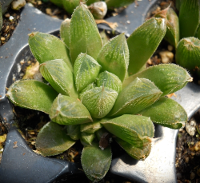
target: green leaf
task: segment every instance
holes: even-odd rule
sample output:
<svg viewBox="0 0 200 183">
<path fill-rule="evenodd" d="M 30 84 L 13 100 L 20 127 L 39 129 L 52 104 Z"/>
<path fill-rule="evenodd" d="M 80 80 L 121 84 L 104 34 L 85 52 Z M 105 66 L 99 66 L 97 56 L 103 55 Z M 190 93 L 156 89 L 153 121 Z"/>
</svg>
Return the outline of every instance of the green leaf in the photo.
<svg viewBox="0 0 200 183">
<path fill-rule="evenodd" d="M 134 0 L 106 0 L 106 2 L 108 9 L 112 9 L 121 7 L 126 6 L 134 2 Z"/>
<path fill-rule="evenodd" d="M 90 180 L 95 182 L 100 180 L 105 176 L 108 171 L 110 167 L 112 156 L 111 149 L 109 148 L 104 149 L 106 150 L 101 150 L 96 144 L 95 146 L 87 147 L 84 148 L 82 152 L 81 161 L 82 166 L 85 173 Z"/>
<path fill-rule="evenodd" d="M 73 64 L 77 57 L 80 53 L 86 53 L 95 59 L 96 59 L 99 52 L 102 46 L 102 41 L 96 24 L 92 14 L 90 12 L 81 2 L 80 5 L 77 7 L 72 16 L 70 26 L 70 51 L 72 62 Z"/>
<path fill-rule="evenodd" d="M 115 37 L 108 42 L 108 43 L 104 45 L 99 54 L 97 58 L 98 63 L 101 65 L 103 70 L 106 70 L 114 74 L 119 77 L 121 81 L 123 81 L 126 75 L 129 63 L 129 52 L 125 36 L 124 34 L 120 34 L 120 35 Z"/>
<path fill-rule="evenodd" d="M 95 60 L 90 56 L 86 54 L 81 53 L 77 58 L 74 64 L 74 72 L 75 84 L 78 92 L 79 92 L 89 85 L 91 83 L 95 81 L 99 73 L 101 67 L 96 60 Z"/>
<path fill-rule="evenodd" d="M 109 38 L 105 32 L 105 30 L 104 30 L 100 32 L 100 34 L 102 41 L 103 45 L 104 45 L 109 42 Z"/>
<path fill-rule="evenodd" d="M 38 134 L 36 141 L 36 147 L 39 152 L 44 156 L 51 156 L 56 155 L 62 153 L 68 149 L 75 144 L 75 140 L 74 142 L 66 133 L 62 126 L 59 125 L 53 122 L 49 122 L 45 125 L 44 125 Z"/>
<path fill-rule="evenodd" d="M 154 83 L 147 79 L 143 78 L 137 78 L 126 87 L 122 90 L 118 97 L 114 106 L 109 115 L 110 116 L 118 116 L 124 114 L 136 114 L 140 111 L 151 105 L 156 101 L 157 101 L 162 94 L 162 92 L 156 87 Z"/>
<path fill-rule="evenodd" d="M 176 8 L 179 12 L 181 4 L 182 0 L 176 0 L 175 3 Z"/>
<path fill-rule="evenodd" d="M 67 96 L 59 94 L 57 98 L 54 101 L 52 105 L 51 110 L 49 115 L 52 121 L 62 125 L 74 125 L 81 124 L 85 123 L 92 122 L 92 119 L 89 112 L 85 106 L 77 99 L 71 98 Z"/>
<path fill-rule="evenodd" d="M 151 149 L 151 145 L 150 143 L 146 145 L 141 148 L 136 147 L 124 141 L 119 138 L 114 139 L 117 141 L 117 142 L 129 155 L 135 159 L 140 160 L 142 159 L 143 160 L 147 158 L 150 153 Z"/>
<path fill-rule="evenodd" d="M 65 129 L 67 133 L 67 135 L 69 135 L 71 139 L 75 140 L 79 140 L 80 138 L 80 125 L 67 125 L 66 127 L 65 125 Z"/>
<path fill-rule="evenodd" d="M 86 88 L 83 89 L 79 95 L 79 98 L 82 98 L 82 96 L 84 93 L 84 92 L 92 89 L 96 87 L 97 86 L 93 83 L 89 84 Z"/>
<path fill-rule="evenodd" d="M 55 98 L 57 97 L 58 93 L 51 87 L 39 81 L 33 80 L 21 80 L 17 81 L 11 85 L 6 95 L 11 101 L 13 103 L 18 106 L 25 108 L 42 111 L 48 114 L 50 111 L 51 106 Z"/>
<path fill-rule="evenodd" d="M 200 67 L 200 40 L 194 37 L 187 37 L 189 38 L 185 38 L 181 39 L 179 43 L 178 44 L 176 52 L 176 63 L 182 66 L 183 67 L 187 68 L 189 70 L 193 73 L 195 72 L 195 68 L 196 68 Z"/>
<path fill-rule="evenodd" d="M 69 13 L 72 14 L 75 8 L 80 4 L 80 0 L 62 0 L 64 9 Z"/>
<path fill-rule="evenodd" d="M 130 76 L 131 75 L 137 73 L 143 66 L 146 62 L 152 55 L 159 45 L 166 33 L 166 24 L 165 19 L 159 18 L 152 18 L 148 20 L 135 30 L 127 40 L 129 50 L 130 54 L 130 58 L 128 70 Z"/>
<path fill-rule="evenodd" d="M 150 143 L 151 143 L 151 138 L 153 138 L 154 134 L 154 126 L 150 118 L 142 116 L 136 115 L 125 114 L 121 116 L 116 118 L 106 120 L 101 122 L 101 123 L 109 132 L 123 140 L 136 147 L 141 148 Z"/>
<path fill-rule="evenodd" d="M 118 95 L 119 94 L 115 91 L 111 89 L 104 87 L 95 87 L 94 89 L 88 90 L 82 94 L 81 95 L 81 100 L 82 102 L 90 112 L 91 116 L 95 118 L 102 118 L 108 114 L 112 108 Z"/>
<path fill-rule="evenodd" d="M 200 5 L 199 0 L 181 0 L 181 4 L 179 14 L 180 33 L 180 38 L 188 37 L 190 36 L 194 36 L 197 30 L 200 20 L 200 13 L 199 8 L 200 10 Z"/>
<path fill-rule="evenodd" d="M 87 133 L 83 133 L 85 132 L 81 133 L 80 139 L 82 144 L 85 146 L 89 146 L 93 144 L 92 143 L 95 138 L 95 134 L 91 133 L 93 134 Z"/>
<path fill-rule="evenodd" d="M 63 95 L 67 95 L 72 97 L 77 98 L 78 95 L 75 89 L 74 82 L 73 74 L 72 72 L 65 62 L 61 59 L 57 59 L 55 60 L 47 61 L 40 65 L 40 71 L 42 75 L 51 85 L 57 92 L 63 94 Z"/>
<path fill-rule="evenodd" d="M 147 108 L 140 112 L 138 113 L 141 115 L 145 116 L 150 117 L 153 122 L 173 129 L 177 129 L 181 128 L 183 123 L 187 122 L 188 118 L 187 119 L 187 114 L 181 105 L 177 103 L 177 102 L 173 100 L 168 98 L 163 97 L 161 98 L 151 106 Z"/>
<path fill-rule="evenodd" d="M 51 0 L 49 1 L 55 4 L 55 5 L 62 8 L 63 6 L 63 0 Z"/>
<path fill-rule="evenodd" d="M 98 87 L 102 86 L 107 87 L 114 90 L 118 93 L 122 90 L 122 83 L 120 79 L 115 75 L 107 71 L 103 71 L 105 72 L 100 73 L 97 79 L 97 85 Z"/>
<path fill-rule="evenodd" d="M 134 80 L 138 77 L 139 78 L 146 78 L 150 80 L 163 92 L 162 96 L 164 96 L 166 95 L 177 91 L 184 87 L 189 81 L 192 81 L 192 79 L 188 72 L 183 68 L 177 65 L 173 64 L 159 64 L 161 65 L 152 66 L 141 72 L 131 76 L 124 81 L 122 89 L 123 88 L 124 88 Z"/>
<path fill-rule="evenodd" d="M 166 22 L 167 30 L 165 37 L 166 40 L 172 45 L 176 48 L 179 41 L 179 20 L 177 15 L 173 9 L 169 7 L 161 11 L 157 14 L 156 13 L 155 17 L 166 18 Z"/>
<path fill-rule="evenodd" d="M 31 51 L 34 56 L 40 64 L 47 61 L 52 60 L 59 59 L 63 59 L 71 70 L 73 70 L 72 67 L 69 56 L 68 49 L 64 43 L 58 38 L 52 35 L 46 33 L 36 32 L 31 32 L 33 33 L 29 34 L 29 40 L 28 40 Z"/>
<path fill-rule="evenodd" d="M 82 132 L 89 133 L 92 134 L 90 133 L 95 133 L 97 131 L 102 128 L 102 126 L 99 121 L 91 123 L 83 124 L 80 126 L 80 131 Z"/>
<path fill-rule="evenodd" d="M 68 19 L 66 19 L 61 23 L 60 32 L 60 36 L 61 38 L 68 48 L 69 50 L 70 46 L 70 22 L 71 20 L 67 18 Z"/>
<path fill-rule="evenodd" d="M 86 4 L 89 5 L 99 1 L 100 0 L 87 0 Z"/>
</svg>

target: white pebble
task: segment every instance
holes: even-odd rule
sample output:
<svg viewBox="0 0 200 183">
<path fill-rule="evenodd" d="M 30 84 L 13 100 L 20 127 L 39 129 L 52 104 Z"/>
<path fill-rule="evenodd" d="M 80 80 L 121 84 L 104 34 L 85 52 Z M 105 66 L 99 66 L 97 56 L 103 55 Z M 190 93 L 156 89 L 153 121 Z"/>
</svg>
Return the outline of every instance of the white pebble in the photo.
<svg viewBox="0 0 200 183">
<path fill-rule="evenodd" d="M 193 120 L 191 120 L 188 124 L 187 122 L 185 127 L 187 132 L 190 136 L 194 136 L 196 132 L 196 122 Z"/>
<path fill-rule="evenodd" d="M 24 0 L 16 0 L 12 2 L 11 7 L 13 10 L 19 10 L 26 5 L 26 1 Z"/>
</svg>

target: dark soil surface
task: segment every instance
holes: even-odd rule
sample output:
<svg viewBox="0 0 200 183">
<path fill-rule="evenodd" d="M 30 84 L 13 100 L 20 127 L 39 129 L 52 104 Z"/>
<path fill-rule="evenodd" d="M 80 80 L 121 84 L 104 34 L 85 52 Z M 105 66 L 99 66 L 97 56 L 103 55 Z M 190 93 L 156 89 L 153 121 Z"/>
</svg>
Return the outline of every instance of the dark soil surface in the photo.
<svg viewBox="0 0 200 183">
<path fill-rule="evenodd" d="M 200 183 L 200 112 L 197 112 L 191 120 L 196 124 L 195 128 L 195 132 L 193 136 L 189 135 L 185 128 L 179 130 L 177 141 L 176 152 L 176 165 L 177 177 L 178 183 Z M 41 127 L 49 120 L 48 116 L 44 115 L 43 113 L 35 112 L 25 109 L 20 109 L 17 107 L 15 107 L 15 111 L 17 116 L 21 121 L 19 121 L 20 129 L 22 129 L 22 132 L 30 147 L 35 151 L 35 140 L 38 132 Z M 3 17 L 3 26 L 1 32 L 1 45 L 5 44 L 10 38 L 15 28 L 20 20 L 20 14 L 22 10 L 14 11 L 10 7 Z M 28 0 L 26 0 L 34 5 L 34 6 L 50 16 L 57 17 L 61 19 L 70 18 L 70 15 L 66 13 L 63 9 L 57 7 L 53 4 L 49 2 L 44 3 L 43 1 Z M 80 161 L 80 146 L 75 145 L 57 158 L 64 159 L 75 162 Z M 78 182 L 83 183 L 90 182 L 83 173 L 77 176 L 70 176 L 64 175 L 61 177 L 54 181 L 54 183 L 62 183 L 60 182 L 76 183 Z M 152 58 L 148 60 L 148 66 L 163 63 L 162 57 L 159 55 L 160 51 L 168 51 L 174 54 L 174 48 L 164 42 L 164 50 L 157 51 Z M 108 173 L 104 179 L 100 182 L 111 183 L 133 183 L 133 181 L 128 180 L 118 176 L 114 176 Z M 114 145 L 113 154 L 120 155 L 124 151 L 117 146 L 117 144 L 112 144 Z M 7 133 L 6 129 L 0 121 L 0 136 L 1 136 Z M 154 13 L 167 6 L 166 2 L 163 2 L 159 5 L 158 5 Z M 110 16 L 118 12 L 112 11 L 106 16 Z M 174 57 L 169 61 L 170 62 L 174 62 Z M 35 125 L 35 121 L 39 121 L 39 123 Z M 0 160 L 1 158 L 1 152 L 0 154 Z M 30 61 L 29 65 L 32 63 Z"/>
</svg>

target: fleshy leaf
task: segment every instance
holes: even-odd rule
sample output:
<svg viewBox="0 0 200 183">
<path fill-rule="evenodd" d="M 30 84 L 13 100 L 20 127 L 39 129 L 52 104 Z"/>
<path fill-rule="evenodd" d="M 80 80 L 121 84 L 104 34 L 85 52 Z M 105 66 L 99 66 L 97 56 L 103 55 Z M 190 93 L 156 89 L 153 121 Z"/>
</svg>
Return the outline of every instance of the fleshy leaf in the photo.
<svg viewBox="0 0 200 183">
<path fill-rule="evenodd" d="M 197 30 L 200 20 L 200 13 L 199 8 L 200 10 L 200 5 L 199 0 L 181 0 L 181 4 L 179 14 L 180 33 L 180 38 L 188 37 L 193 36 L 194 36 Z"/>
<path fill-rule="evenodd" d="M 96 59 L 99 52 L 102 47 L 102 41 L 96 24 L 92 14 L 90 12 L 81 2 L 80 4 L 75 10 L 72 16 L 70 26 L 70 51 L 72 62 L 73 64 L 77 57 L 80 53 L 86 53 L 95 59 Z"/>
<path fill-rule="evenodd" d="M 58 93 L 51 87 L 39 81 L 33 80 L 21 80 L 17 81 L 11 85 L 6 95 L 11 101 L 13 103 L 18 106 L 25 108 L 42 111 L 48 114 L 50 111 L 51 106 L 55 98 L 57 97 Z"/>
<path fill-rule="evenodd" d="M 183 123 L 187 122 L 187 114 L 180 104 L 173 100 L 168 98 L 163 97 L 161 98 L 151 106 L 147 108 L 140 112 L 138 113 L 144 116 L 150 117 L 153 122 L 170 128 L 177 129 L 181 128 Z"/>
<path fill-rule="evenodd" d="M 43 126 L 38 135 L 36 141 L 36 147 L 39 152 L 44 156 L 51 156 L 59 154 L 65 151 L 75 144 L 75 140 L 74 142 L 66 133 L 62 126 L 59 125 L 53 122 L 50 122 Z"/>
<path fill-rule="evenodd" d="M 110 116 L 118 116 L 124 114 L 136 114 L 140 111 L 151 105 L 156 101 L 157 101 L 162 94 L 162 92 L 156 87 L 154 83 L 147 79 L 143 78 L 136 78 L 136 79 L 121 91 L 118 97 L 114 106 L 109 115 Z"/>
<path fill-rule="evenodd" d="M 152 55 L 162 40 L 166 33 L 166 24 L 165 19 L 161 18 L 152 18 L 148 20 L 135 30 L 127 40 L 128 45 L 130 54 L 130 58 L 128 70 L 130 76 L 131 75 L 137 73 L 143 66 Z"/>
<path fill-rule="evenodd" d="M 150 67 L 143 71 L 131 76 L 124 81 L 122 89 L 123 88 L 124 88 L 129 84 L 136 78 L 146 78 L 150 80 L 163 92 L 162 96 L 164 96 L 166 95 L 177 91 L 184 87 L 189 81 L 192 81 L 192 79 L 188 72 L 183 68 L 177 65 L 173 64 L 162 64 L 158 65 Z"/>
<path fill-rule="evenodd" d="M 109 42 L 109 38 L 105 32 L 105 30 L 104 30 L 100 32 L 100 34 L 102 41 L 103 45 L 104 45 Z"/>
<path fill-rule="evenodd" d="M 95 182 L 100 180 L 105 176 L 108 171 L 110 167 L 112 157 L 111 148 L 106 148 L 105 150 L 101 150 L 97 145 L 93 145 L 95 146 L 86 147 L 83 149 L 81 159 L 81 163 L 84 171 L 87 176 L 91 181 L 95 181 Z"/>
<path fill-rule="evenodd" d="M 82 94 L 81 95 L 81 100 L 82 102 L 90 112 L 91 116 L 95 118 L 102 118 L 108 114 L 112 108 L 118 95 L 119 94 L 115 91 L 111 89 L 104 87 L 95 87 L 94 89 L 88 90 Z"/>
<path fill-rule="evenodd" d="M 109 132 L 123 140 L 136 147 L 141 148 L 150 143 L 151 143 L 151 139 L 154 135 L 154 126 L 150 118 L 142 116 L 136 115 L 125 114 L 121 116 L 111 119 L 105 120 L 107 121 L 102 121 L 101 123 Z"/>
<path fill-rule="evenodd" d="M 63 3 L 61 2 L 64 0 L 49 0 L 57 6 L 62 8 L 63 7 Z"/>
<path fill-rule="evenodd" d="M 110 9 L 117 8 L 121 7 L 126 6 L 134 2 L 134 0 L 106 0 L 107 7 Z"/>
<path fill-rule="evenodd" d="M 159 12 L 154 16 L 157 17 L 166 18 L 167 31 L 165 37 L 166 40 L 176 48 L 179 40 L 179 20 L 177 15 L 173 9 L 169 7 Z"/>
<path fill-rule="evenodd" d="M 70 22 L 71 20 L 67 18 L 68 19 L 66 19 L 61 23 L 60 32 L 60 36 L 61 38 L 68 48 L 70 48 Z"/>
<path fill-rule="evenodd" d="M 80 1 L 81 0 L 62 0 L 64 9 L 69 13 L 72 14 L 75 8 L 79 5 Z"/>
<path fill-rule="evenodd" d="M 69 51 L 65 44 L 58 38 L 52 35 L 46 33 L 36 32 L 31 32 L 33 33 L 29 34 L 29 40 L 28 40 L 31 51 L 34 56 L 40 64 L 47 61 L 52 60 L 59 59 L 63 59 L 71 70 L 73 70 L 72 67 L 69 56 Z"/>
<path fill-rule="evenodd" d="M 108 42 L 108 43 L 104 45 L 99 54 L 97 58 L 98 63 L 101 65 L 103 70 L 106 70 L 114 74 L 119 77 L 120 80 L 123 81 L 126 75 L 129 63 L 129 52 L 125 36 L 124 34 L 120 34 L 120 35 L 115 37 Z"/>
<path fill-rule="evenodd" d="M 146 145 L 141 148 L 138 148 L 124 141 L 119 138 L 117 138 L 115 139 L 120 146 L 132 157 L 135 159 L 139 160 L 141 159 L 143 160 L 147 158 L 150 153 L 151 149 L 151 145 L 150 143 Z"/>
<path fill-rule="evenodd" d="M 95 138 L 95 134 L 91 133 L 93 134 L 89 133 L 83 133 L 85 132 L 81 133 L 80 139 L 82 144 L 85 146 L 89 146 L 93 144 L 92 143 Z"/>
<path fill-rule="evenodd" d="M 176 8 L 179 12 L 181 4 L 182 0 L 176 0 L 175 3 Z"/>
<path fill-rule="evenodd" d="M 100 1 L 98 0 L 87 0 L 86 4 L 89 5 L 93 3 Z"/>
<path fill-rule="evenodd" d="M 115 75 L 107 71 L 103 71 L 105 72 L 100 73 L 97 79 L 97 85 L 98 87 L 102 86 L 110 88 L 114 90 L 118 93 L 121 91 L 122 87 L 122 83 L 120 79 Z"/>
<path fill-rule="evenodd" d="M 82 132 L 89 133 L 94 133 L 98 130 L 102 128 L 102 126 L 99 121 L 97 122 L 90 123 L 84 124 L 83 123 L 80 127 L 80 131 Z"/>
<path fill-rule="evenodd" d="M 82 54 L 82 52 L 77 58 L 74 64 L 74 73 L 75 83 L 78 93 L 91 83 L 94 82 L 98 75 L 101 67 L 96 60 L 95 60 L 90 56 L 86 54 Z"/>
<path fill-rule="evenodd" d="M 69 135 L 71 139 L 75 140 L 79 140 L 80 136 L 80 125 L 67 125 L 66 124 L 65 129 L 67 133 L 67 135 Z"/>
<path fill-rule="evenodd" d="M 90 90 L 96 87 L 97 86 L 93 83 L 90 84 L 85 88 L 82 90 L 79 96 L 81 96 L 78 98 L 82 98 L 82 95 L 85 91 Z"/>
<path fill-rule="evenodd" d="M 181 65 L 181 66 L 186 68 L 190 70 L 191 72 L 195 72 L 197 68 L 197 72 L 200 65 L 200 40 L 194 37 L 186 37 L 188 38 L 184 38 L 179 41 L 176 52 L 176 60 L 177 64 Z"/>
<path fill-rule="evenodd" d="M 65 62 L 61 59 L 55 59 L 57 60 L 53 60 L 45 62 L 40 65 L 40 71 L 42 75 L 51 85 L 57 92 L 63 94 L 63 95 L 67 95 L 72 97 L 77 98 L 78 95 L 75 89 L 74 82 L 73 74 L 70 69 Z"/>
<path fill-rule="evenodd" d="M 80 100 L 68 97 L 68 96 L 63 95 L 59 94 L 57 98 L 55 99 L 53 103 L 49 114 L 52 121 L 62 125 L 75 125 L 80 124 L 87 123 L 92 121 L 90 114 L 86 107 L 82 104 Z"/>
</svg>

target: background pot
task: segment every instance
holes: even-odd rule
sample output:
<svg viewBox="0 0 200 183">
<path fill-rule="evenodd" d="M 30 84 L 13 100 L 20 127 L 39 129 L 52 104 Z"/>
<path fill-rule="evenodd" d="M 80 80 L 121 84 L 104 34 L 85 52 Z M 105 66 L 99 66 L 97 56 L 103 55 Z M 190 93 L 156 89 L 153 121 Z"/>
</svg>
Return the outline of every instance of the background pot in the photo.
<svg viewBox="0 0 200 183">
<path fill-rule="evenodd" d="M 9 87 L 13 81 L 13 73 L 17 79 L 19 72 L 19 62 L 31 53 L 28 46 L 28 34 L 35 31 L 51 33 L 58 31 L 61 23 L 61 20 L 51 18 L 33 7 L 27 3 L 21 15 L 21 20 L 12 37 L 8 42 L 0 48 L 0 113 L 2 120 L 9 130 L 0 167 L 0 182 L 5 182 L 14 183 L 18 182 L 22 183 L 27 182 L 51 182 L 60 175 L 66 173 L 79 173 L 76 164 L 51 158 L 45 158 L 34 153 L 28 146 L 15 127 L 14 116 L 11 106 L 5 96 L 5 87 Z M 176 138 L 178 131 L 156 125 L 155 137 L 152 144 L 152 150 L 149 157 L 144 161 L 137 161 L 127 155 L 124 155 L 119 158 L 113 159 L 110 172 L 127 178 L 141 182 L 176 182 L 175 165 L 175 154 Z M 135 4 L 131 5 L 117 16 L 107 19 L 107 21 L 119 23 L 116 32 L 124 32 L 128 36 L 140 25 L 143 23 L 147 14 L 154 6 L 159 1 L 155 0 L 150 1 L 143 1 L 139 2 L 139 6 L 135 8 Z M 200 101 L 198 94 L 200 92 L 200 88 L 193 83 L 189 83 L 186 87 L 176 93 L 177 98 L 173 98 L 184 107 L 189 117 L 189 118 L 199 109 Z M 99 25 L 99 28 L 109 30 L 111 29 L 105 25 Z"/>
</svg>

